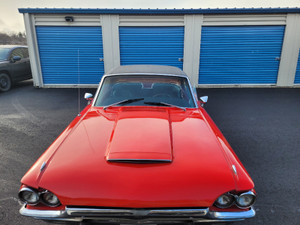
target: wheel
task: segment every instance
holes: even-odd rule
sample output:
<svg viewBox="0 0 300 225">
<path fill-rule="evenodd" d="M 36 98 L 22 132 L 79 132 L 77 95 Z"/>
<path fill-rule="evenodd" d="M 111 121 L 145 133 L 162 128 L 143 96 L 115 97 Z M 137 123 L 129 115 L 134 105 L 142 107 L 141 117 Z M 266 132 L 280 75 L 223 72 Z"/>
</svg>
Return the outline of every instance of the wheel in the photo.
<svg viewBox="0 0 300 225">
<path fill-rule="evenodd" d="M 0 76 L 0 91 L 4 92 L 10 90 L 11 86 L 12 85 L 11 80 L 8 74 L 4 73 L 1 73 Z"/>
</svg>

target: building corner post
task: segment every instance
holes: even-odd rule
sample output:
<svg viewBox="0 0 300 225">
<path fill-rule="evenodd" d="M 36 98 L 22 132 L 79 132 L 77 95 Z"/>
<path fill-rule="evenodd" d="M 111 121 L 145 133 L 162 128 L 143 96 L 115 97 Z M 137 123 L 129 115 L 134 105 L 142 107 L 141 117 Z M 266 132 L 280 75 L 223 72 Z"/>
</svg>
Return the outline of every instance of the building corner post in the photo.
<svg viewBox="0 0 300 225">
<path fill-rule="evenodd" d="M 199 72 L 200 54 L 201 33 L 203 20 L 203 16 L 202 14 L 198 15 L 194 14 L 195 15 L 185 15 L 184 19 L 185 23 L 184 40 L 184 57 L 183 70 L 189 77 L 193 85 L 196 86 L 198 85 Z"/>
<path fill-rule="evenodd" d="M 24 16 L 24 20 L 26 35 L 27 42 L 30 60 L 30 63 L 33 81 L 33 85 L 36 87 L 43 87 L 43 84 L 41 74 L 41 70 L 39 60 L 38 48 L 36 39 L 36 35 L 34 23 L 32 15 L 28 13 L 24 13 L 23 16 Z"/>
<path fill-rule="evenodd" d="M 294 85 L 297 63 L 299 54 L 300 42 L 300 13 L 294 14 L 289 13 L 287 16 L 286 26 L 280 61 L 278 73 L 277 86 L 282 87 L 290 87 Z"/>
<path fill-rule="evenodd" d="M 101 15 L 102 32 L 103 40 L 103 45 L 104 65 L 105 73 L 106 73 L 112 69 L 120 65 L 120 57 L 119 36 L 119 15 L 104 15 Z"/>
</svg>

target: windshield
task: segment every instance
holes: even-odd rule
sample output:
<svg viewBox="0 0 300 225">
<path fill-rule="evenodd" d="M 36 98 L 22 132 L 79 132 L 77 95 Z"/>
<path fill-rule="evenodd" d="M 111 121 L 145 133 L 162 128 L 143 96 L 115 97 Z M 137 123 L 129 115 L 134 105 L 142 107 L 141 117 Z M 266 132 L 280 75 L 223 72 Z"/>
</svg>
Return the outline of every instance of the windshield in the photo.
<svg viewBox="0 0 300 225">
<path fill-rule="evenodd" d="M 10 50 L 9 48 L 0 48 L 0 60 L 6 60 L 8 58 L 8 54 Z"/>
<path fill-rule="evenodd" d="M 166 104 L 182 107 L 194 108 L 195 106 L 189 84 L 187 79 L 183 77 L 156 75 L 116 75 L 112 76 L 107 76 L 103 82 L 97 98 L 95 102 L 95 106 L 104 106 L 113 105 L 124 100 L 137 99 L 142 99 L 138 101 L 131 101 L 125 105 L 132 105 L 130 106 L 150 105 L 147 103 L 159 103 L 158 106 L 169 106 Z"/>
</svg>

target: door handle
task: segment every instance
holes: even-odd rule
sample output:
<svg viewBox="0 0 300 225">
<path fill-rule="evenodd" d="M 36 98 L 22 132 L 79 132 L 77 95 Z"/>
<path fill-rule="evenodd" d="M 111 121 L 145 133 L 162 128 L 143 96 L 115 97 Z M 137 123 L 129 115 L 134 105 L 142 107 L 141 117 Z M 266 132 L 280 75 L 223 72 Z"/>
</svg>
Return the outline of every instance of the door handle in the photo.
<svg viewBox="0 0 300 225">
<path fill-rule="evenodd" d="M 275 57 L 276 62 L 277 61 L 280 61 L 282 59 L 279 57 Z"/>
<path fill-rule="evenodd" d="M 104 62 L 104 58 L 99 58 L 100 63 L 101 62 Z"/>
<path fill-rule="evenodd" d="M 178 58 L 179 63 L 180 62 L 183 62 L 185 60 L 182 58 Z"/>
</svg>

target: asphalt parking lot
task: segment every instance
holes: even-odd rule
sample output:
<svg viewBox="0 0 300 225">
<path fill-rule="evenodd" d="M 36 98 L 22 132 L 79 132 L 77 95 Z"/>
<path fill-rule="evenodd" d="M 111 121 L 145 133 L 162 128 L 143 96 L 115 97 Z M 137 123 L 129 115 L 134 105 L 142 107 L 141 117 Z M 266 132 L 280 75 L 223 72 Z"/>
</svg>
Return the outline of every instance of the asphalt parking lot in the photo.
<svg viewBox="0 0 300 225">
<path fill-rule="evenodd" d="M 300 89 L 258 88 L 260 89 L 204 89 L 198 90 L 200 95 L 209 95 L 209 100 L 206 109 L 223 133 L 241 160 L 255 182 L 258 199 L 256 203 L 257 216 L 253 219 L 236 223 L 237 225 L 264 224 L 274 225 L 278 224 L 296 225 L 300 224 L 300 205 L 299 201 L 300 169 Z M 0 225 L 29 225 L 47 224 L 44 222 L 20 216 L 18 212 L 20 205 L 17 198 L 17 193 L 20 186 L 20 179 L 35 161 L 73 119 L 78 114 L 77 97 L 77 89 L 35 89 L 30 80 L 19 84 L 7 93 L 0 93 Z M 87 91 L 94 93 L 96 89 L 82 89 L 81 96 Z M 85 102 L 82 98 L 82 109 Z"/>
</svg>

